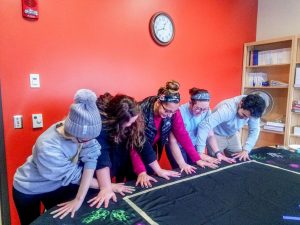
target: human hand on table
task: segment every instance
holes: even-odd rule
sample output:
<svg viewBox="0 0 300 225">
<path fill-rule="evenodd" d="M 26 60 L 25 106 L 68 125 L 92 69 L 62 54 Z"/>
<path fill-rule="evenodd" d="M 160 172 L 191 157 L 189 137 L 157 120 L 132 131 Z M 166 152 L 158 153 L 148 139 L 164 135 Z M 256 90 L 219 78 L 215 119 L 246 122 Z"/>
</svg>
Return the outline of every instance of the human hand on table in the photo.
<svg viewBox="0 0 300 225">
<path fill-rule="evenodd" d="M 203 153 L 201 153 L 200 156 L 202 160 L 213 164 L 220 164 L 220 160 L 219 160 L 216 158 L 215 158 Z"/>
<path fill-rule="evenodd" d="M 183 171 L 187 174 L 189 174 L 196 173 L 196 171 L 195 171 L 197 168 L 193 166 L 186 163 L 183 164 L 179 166 L 181 170 L 181 174 Z"/>
<path fill-rule="evenodd" d="M 236 160 L 233 158 L 226 157 L 223 153 L 219 152 L 218 152 L 216 156 L 220 161 L 224 161 L 231 164 L 232 163 L 236 163 Z"/>
<path fill-rule="evenodd" d="M 131 186 L 128 186 L 123 183 L 113 183 L 111 184 L 112 186 L 112 190 L 116 193 L 118 193 L 122 195 L 123 196 L 127 193 L 131 194 L 132 193 L 135 191 L 135 188 Z"/>
<path fill-rule="evenodd" d="M 76 198 L 70 201 L 59 204 L 57 206 L 61 207 L 51 212 L 50 214 L 54 216 L 52 217 L 55 218 L 60 217 L 58 218 L 62 219 L 70 213 L 71 213 L 71 217 L 73 218 L 75 214 L 75 212 L 79 209 L 82 204 L 82 201 L 84 200 L 80 200 Z"/>
<path fill-rule="evenodd" d="M 90 207 L 92 207 L 96 205 L 96 208 L 100 208 L 103 203 L 104 203 L 104 208 L 107 208 L 109 204 L 110 199 L 111 199 L 115 202 L 117 202 L 117 198 L 112 188 L 102 188 L 98 194 L 98 195 L 88 201 L 89 204 L 90 202 Z"/>
<path fill-rule="evenodd" d="M 158 176 L 163 178 L 167 180 L 169 180 L 171 176 L 172 177 L 179 177 L 182 175 L 178 172 L 177 172 L 170 170 L 160 169 L 157 171 L 156 172 Z"/>
<path fill-rule="evenodd" d="M 147 187 L 145 188 L 152 187 L 151 180 L 152 182 L 156 182 L 158 181 L 154 178 L 150 176 L 145 172 L 143 172 L 139 174 L 136 182 L 136 186 L 138 186 L 140 184 L 142 188 Z"/>
<path fill-rule="evenodd" d="M 197 165 L 203 168 L 208 167 L 214 169 L 218 168 L 218 165 L 208 162 L 207 162 L 203 160 L 198 160 L 196 163 Z"/>
<path fill-rule="evenodd" d="M 243 150 L 241 152 L 235 153 L 233 154 L 233 158 L 236 159 L 238 159 L 240 161 L 245 161 L 250 160 L 250 158 L 248 152 L 249 151 Z"/>
</svg>

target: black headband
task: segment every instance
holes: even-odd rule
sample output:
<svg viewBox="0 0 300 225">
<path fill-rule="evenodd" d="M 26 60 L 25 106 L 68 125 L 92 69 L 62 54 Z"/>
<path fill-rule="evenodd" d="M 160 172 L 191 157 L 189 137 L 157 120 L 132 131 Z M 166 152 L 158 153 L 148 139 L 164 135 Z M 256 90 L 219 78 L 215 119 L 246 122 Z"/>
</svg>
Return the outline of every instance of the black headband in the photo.
<svg viewBox="0 0 300 225">
<path fill-rule="evenodd" d="M 178 92 L 177 94 L 171 95 L 159 95 L 158 98 L 161 102 L 166 102 L 179 103 L 180 101 L 180 95 Z"/>
<path fill-rule="evenodd" d="M 198 93 L 192 96 L 191 97 L 192 100 L 205 101 L 210 101 L 210 96 L 208 92 L 201 92 L 199 93 Z"/>
</svg>

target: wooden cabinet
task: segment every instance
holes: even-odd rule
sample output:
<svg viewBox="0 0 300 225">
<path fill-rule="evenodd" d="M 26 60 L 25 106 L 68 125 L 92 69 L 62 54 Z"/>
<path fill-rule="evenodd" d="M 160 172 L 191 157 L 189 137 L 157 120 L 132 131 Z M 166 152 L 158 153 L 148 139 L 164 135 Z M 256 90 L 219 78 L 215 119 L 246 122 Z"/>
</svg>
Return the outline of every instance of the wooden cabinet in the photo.
<svg viewBox="0 0 300 225">
<path fill-rule="evenodd" d="M 286 143 L 289 147 L 289 145 L 293 145 L 295 144 L 300 145 L 300 110 L 298 110 L 298 106 L 300 105 L 296 103 L 299 102 L 300 104 L 300 51 L 300 36 L 296 36 L 295 39 L 296 43 L 295 50 L 295 55 L 294 57 L 295 59 L 292 66 L 291 66 L 293 71 L 292 72 L 291 82 L 292 87 L 290 89 L 290 104 L 288 109 L 290 116 L 288 117 L 287 124 L 290 126 L 286 127 L 289 129 L 286 132 L 287 137 L 286 138 Z M 298 67 L 298 72 L 296 76 L 296 73 Z M 296 128 L 299 127 L 298 129 Z"/>
<path fill-rule="evenodd" d="M 293 136 L 291 132 L 295 124 L 300 124 L 300 114 L 292 113 L 291 110 L 294 97 L 300 100 L 300 88 L 298 89 L 294 88 L 294 78 L 296 65 L 300 66 L 300 55 L 298 37 L 294 36 L 290 37 L 287 37 L 249 43 L 244 44 L 243 70 L 242 79 L 242 94 L 248 94 L 254 91 L 270 97 L 272 105 L 273 106 L 268 108 L 268 112 L 264 114 L 261 120 L 261 130 L 259 138 L 256 144 L 256 147 L 275 145 L 282 145 L 287 146 L 291 143 L 300 143 L 300 136 Z M 269 122 L 274 122 L 285 127 L 283 128 L 274 128 L 263 129 L 268 127 Z M 242 128 L 242 141 L 244 142 L 247 136 L 247 127 Z M 296 62 L 298 58 L 298 64 Z"/>
</svg>

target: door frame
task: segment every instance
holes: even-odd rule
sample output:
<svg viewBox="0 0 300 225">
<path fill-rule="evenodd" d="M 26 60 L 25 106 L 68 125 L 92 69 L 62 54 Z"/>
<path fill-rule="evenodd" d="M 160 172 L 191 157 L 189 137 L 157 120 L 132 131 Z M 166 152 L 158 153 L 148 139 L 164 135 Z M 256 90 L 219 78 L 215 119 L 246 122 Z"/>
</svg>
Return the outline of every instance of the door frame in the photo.
<svg viewBox="0 0 300 225">
<path fill-rule="evenodd" d="M 1 214 L 1 219 L 2 225 L 10 225 L 11 223 L 10 218 L 10 214 L 8 192 L 7 172 L 6 161 L 4 133 L 3 113 L 2 102 L 1 83 L 1 79 L 0 81 L 0 156 L 1 160 L 0 167 L 0 194 Z"/>
</svg>

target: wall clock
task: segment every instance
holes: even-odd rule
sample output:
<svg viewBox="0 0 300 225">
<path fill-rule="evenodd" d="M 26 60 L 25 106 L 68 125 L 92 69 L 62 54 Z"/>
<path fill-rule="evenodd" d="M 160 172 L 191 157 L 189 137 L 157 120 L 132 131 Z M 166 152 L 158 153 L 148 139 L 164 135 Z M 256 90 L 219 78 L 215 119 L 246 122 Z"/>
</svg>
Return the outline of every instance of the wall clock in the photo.
<svg viewBox="0 0 300 225">
<path fill-rule="evenodd" d="M 174 37 L 175 31 L 174 23 L 172 19 L 167 13 L 163 12 L 159 12 L 154 14 L 151 18 L 150 23 L 150 32 L 153 39 L 156 43 L 162 46 L 164 46 L 169 45 L 172 41 Z"/>
</svg>

